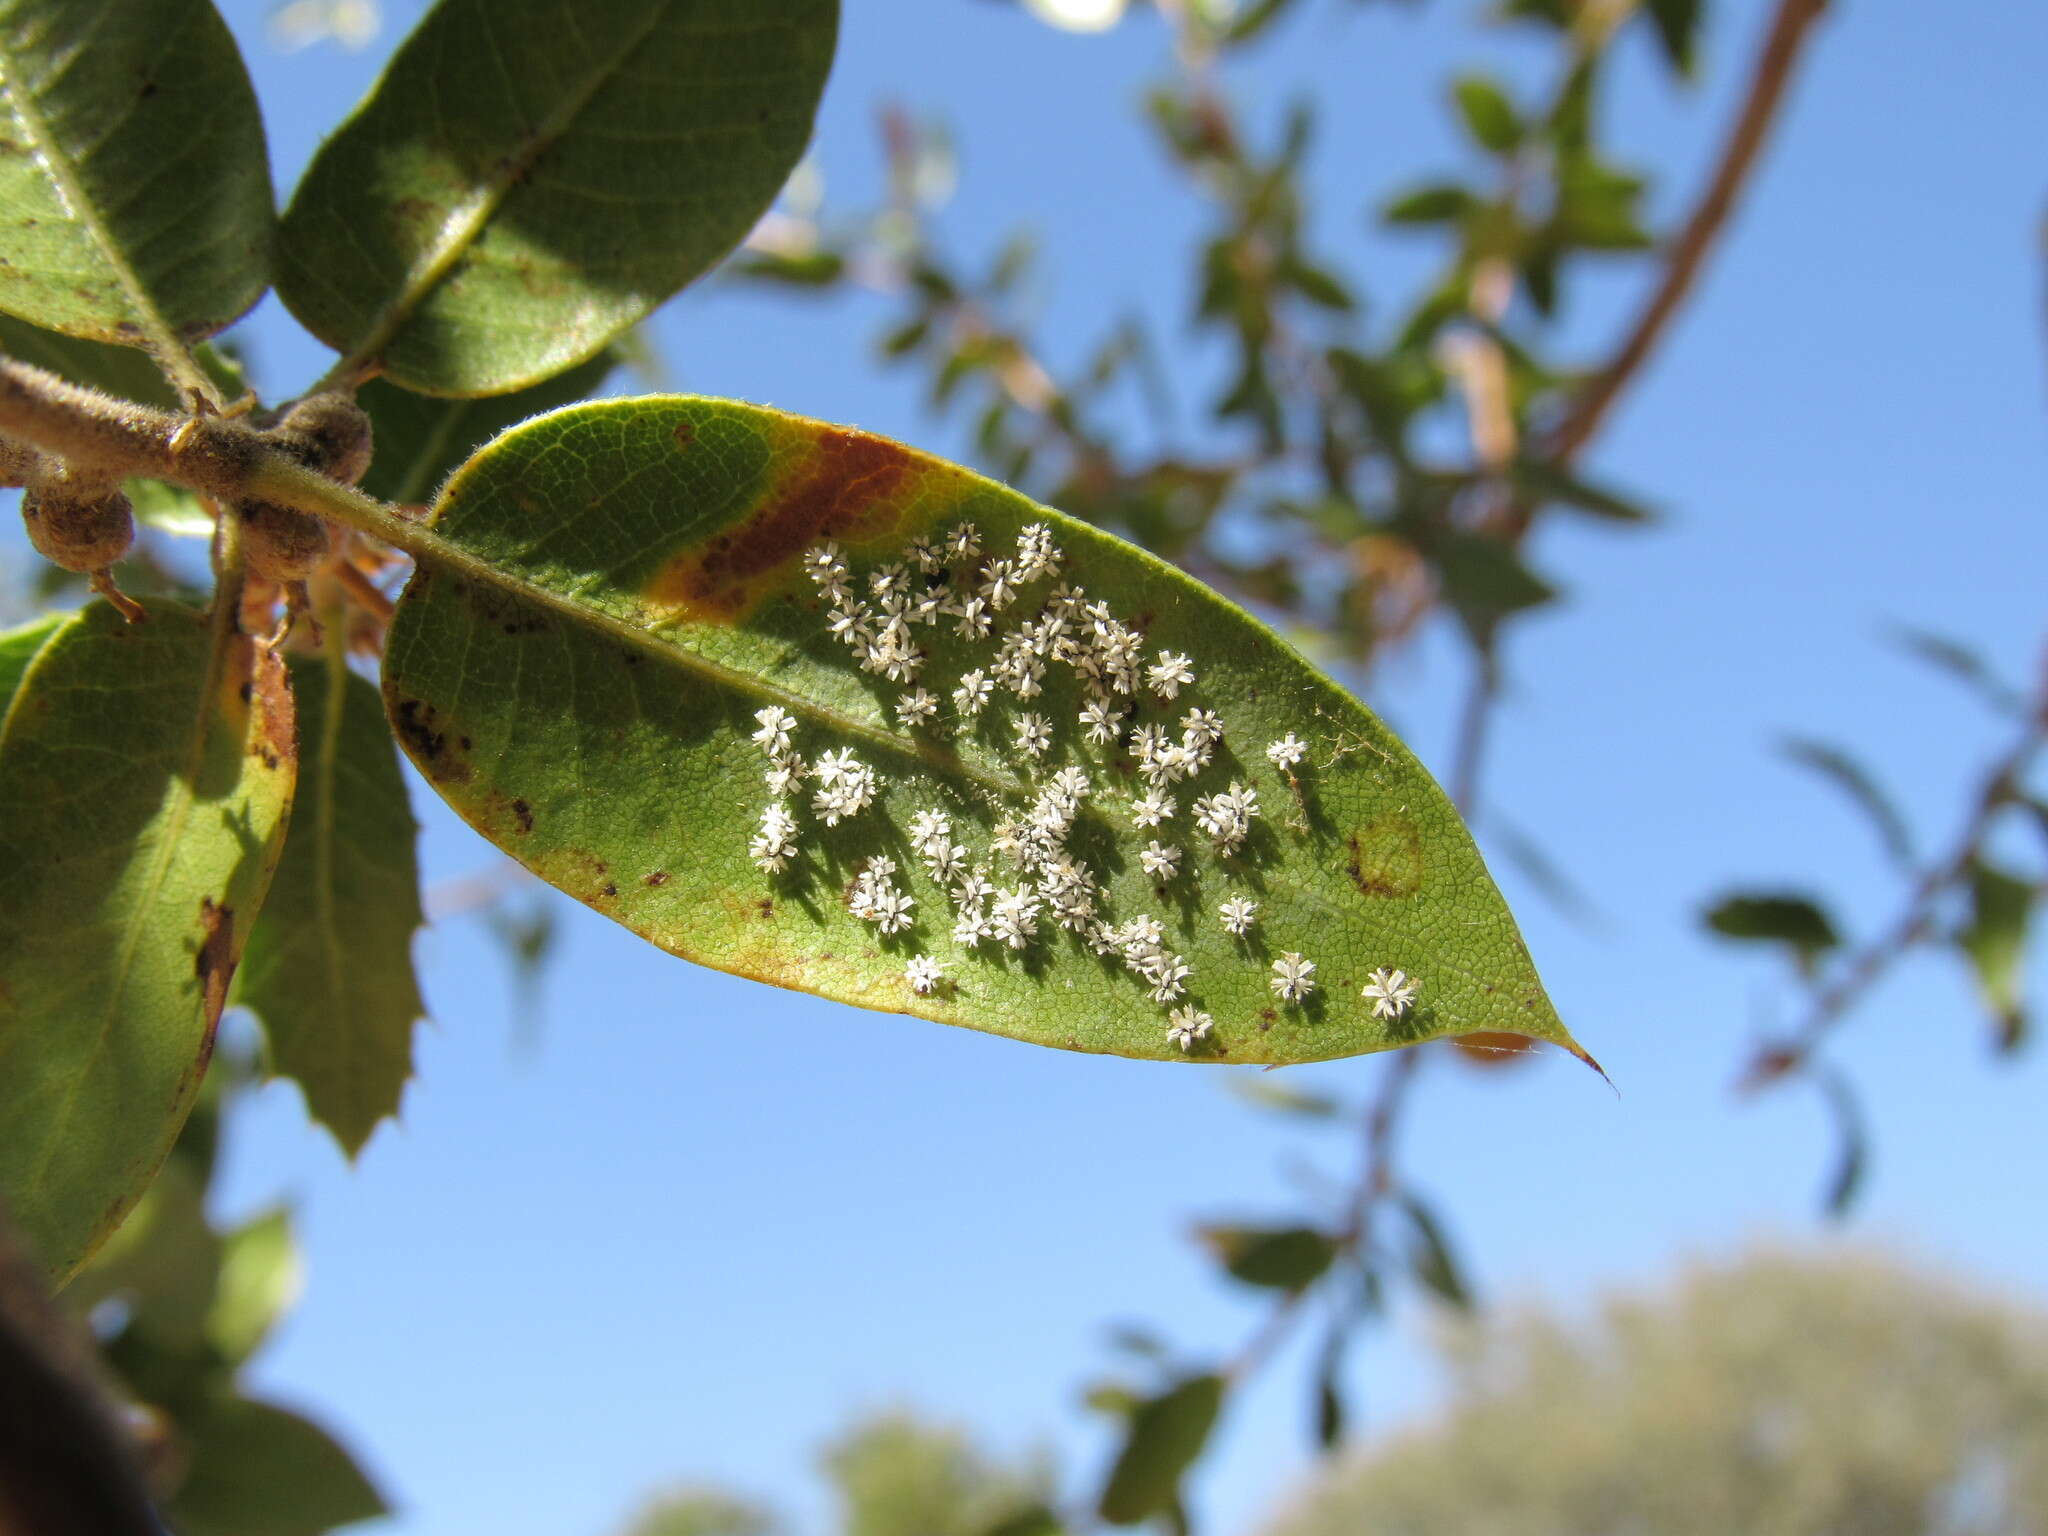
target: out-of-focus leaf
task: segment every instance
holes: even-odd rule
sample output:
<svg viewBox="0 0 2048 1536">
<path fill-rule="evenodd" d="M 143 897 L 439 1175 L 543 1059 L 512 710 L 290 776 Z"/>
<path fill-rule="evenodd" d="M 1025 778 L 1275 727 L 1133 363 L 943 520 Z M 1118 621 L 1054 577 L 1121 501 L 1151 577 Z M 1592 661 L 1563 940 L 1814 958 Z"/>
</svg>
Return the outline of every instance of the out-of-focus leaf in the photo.
<svg viewBox="0 0 2048 1536">
<path fill-rule="evenodd" d="M 279 1207 L 253 1219 L 227 1235 L 222 1242 L 218 1289 L 207 1319 L 207 1337 L 226 1361 L 237 1365 L 255 1353 L 276 1322 L 296 1301 L 303 1281 L 303 1267 L 295 1240 L 289 1210 Z"/>
<path fill-rule="evenodd" d="M 261 905 L 282 838 L 295 767 L 291 700 L 282 663 L 266 648 L 174 604 L 150 602 L 145 623 L 127 624 L 103 602 L 87 608 L 50 637 L 25 673 L 0 728 L 0 1096 L 0 1193 L 56 1277 L 69 1277 L 148 1187 L 183 1123 L 211 1052 L 213 1033 L 250 925 Z"/>
<path fill-rule="evenodd" d="M 1704 913 L 1704 922 L 1712 931 L 1736 940 L 1782 943 L 1793 949 L 1805 965 L 1839 943 L 1838 931 L 1822 907 L 1812 899 L 1800 894 L 1755 892 L 1729 895 Z"/>
<path fill-rule="evenodd" d="M 545 416 L 502 437 L 450 480 L 422 537 L 420 565 L 398 607 L 383 672 L 389 718 L 427 781 L 479 830 L 544 879 L 672 952 L 773 983 L 1063 1048 L 1181 1061 L 1278 1062 L 1336 1057 L 1480 1028 L 1569 1042 L 1450 802 L 1375 717 L 1244 613 L 1152 556 L 969 473 L 884 440 L 754 407 L 684 397 L 596 403 Z M 1110 745 L 1088 741 L 1078 722 L 1089 693 L 1074 665 L 1055 661 L 1028 700 L 1001 689 L 980 715 L 952 701 L 965 676 L 997 664 L 999 637 L 963 635 L 958 620 L 909 628 L 936 715 L 913 729 L 897 712 L 913 685 L 863 670 L 829 629 L 827 607 L 802 569 L 806 550 L 836 540 L 861 594 L 920 538 L 941 540 L 962 521 L 976 529 L 980 552 L 917 574 L 925 596 L 970 589 L 1036 525 L 1065 555 L 1062 570 L 1026 582 L 1002 629 L 1056 619 L 1050 589 L 1069 582 L 1112 623 L 1142 625 L 1145 664 L 1167 651 L 1201 657 L 1199 676 L 1169 699 L 1141 680 Z M 1170 879 L 1149 873 L 1140 857 L 1157 834 L 1133 827 L 1136 727 L 1157 720 L 1178 737 L 1192 708 L 1215 711 L 1225 734 L 1214 761 L 1179 784 L 1181 866 Z M 1118 941 L 1077 913 L 1063 931 L 1048 904 L 1066 875 L 1012 857 L 1013 829 L 1049 792 L 1080 797 L 1063 844 L 1101 924 L 1160 923 L 1157 945 L 1193 969 L 1184 990 L 1142 979 L 1154 940 Z M 793 852 L 774 874 L 756 867 L 758 818 L 771 800 L 761 712 L 780 711 L 809 777 L 787 787 Z M 906 837 L 922 814 L 944 814 L 966 868 L 986 859 L 1006 896 L 958 903 L 958 881 L 934 876 Z M 1234 782 L 1260 799 L 1250 835 L 1228 851 L 1193 823 Z M 1383 964 L 1421 978 L 1421 1006 L 1397 1020 L 1376 1019 L 1358 989 Z M 857 912 L 876 878 L 910 900 L 907 928 L 885 934 Z M 1319 967 L 1304 1006 L 1276 994 L 1275 963 L 1296 952 Z M 1251 891 L 1260 903 L 1256 947 L 1224 930 L 1218 906 Z M 1198 1008 L 1214 1020 L 1191 1053 L 1167 1036 L 1172 1007 Z M 1292 729 L 1311 747 L 1294 784 L 1264 753 Z M 1025 715 L 1043 715 L 1051 746 L 1042 758 L 1020 745 Z M 941 966 L 941 984 L 917 993 L 905 965 L 922 954 Z M 852 809 L 821 767 L 860 790 Z"/>
<path fill-rule="evenodd" d="M 387 1504 L 347 1451 L 325 1430 L 296 1413 L 255 1399 L 234 1398 L 221 1401 L 190 1426 L 190 1468 L 164 1513 L 177 1536 L 321 1536 L 337 1527 L 389 1513 Z"/>
<path fill-rule="evenodd" d="M 1454 80 L 1452 88 L 1461 119 L 1474 140 L 1481 148 L 1496 154 L 1508 154 L 1520 144 L 1523 129 L 1514 108 L 1497 82 L 1480 75 L 1463 75 Z"/>
<path fill-rule="evenodd" d="M 1296 256 L 1283 261 L 1276 271 L 1277 279 L 1313 303 L 1323 308 L 1341 313 L 1348 313 L 1355 309 L 1356 301 L 1348 286 L 1336 274 Z"/>
<path fill-rule="evenodd" d="M 122 1297 L 129 1303 L 130 1326 L 143 1329 L 162 1346 L 181 1352 L 198 1352 L 205 1343 L 208 1318 L 219 1282 L 222 1247 L 204 1212 L 205 1189 L 197 1172 L 184 1158 L 172 1158 L 129 1216 L 64 1290 L 64 1304 L 82 1315 L 107 1298 Z"/>
<path fill-rule="evenodd" d="M 1294 0 L 1251 0 L 1251 3 L 1239 7 L 1221 37 L 1225 45 L 1236 45 L 1250 42 L 1262 33 L 1294 4 Z"/>
<path fill-rule="evenodd" d="M 733 269 L 737 275 L 799 288 L 824 288 L 836 283 L 845 273 L 845 258 L 835 251 L 821 249 L 800 254 L 775 252 L 751 251 L 735 261 Z"/>
<path fill-rule="evenodd" d="M 291 668 L 298 709 L 299 786 L 291 824 L 270 896 L 252 935 L 231 999 L 261 1018 L 274 1071 L 300 1085 L 310 1114 L 354 1157 L 384 1117 L 395 1115 L 412 1069 L 412 1028 L 425 1011 L 412 967 L 411 940 L 422 922 L 415 851 L 416 831 L 401 770 L 375 685 L 351 672 L 336 652 L 324 658 L 298 661 Z"/>
<path fill-rule="evenodd" d="M 1054 1511 L 1039 1503 L 1001 1517 L 980 1532 L 978 1536 L 1063 1536 L 1065 1526 Z"/>
<path fill-rule="evenodd" d="M 1382 211 L 1382 220 L 1393 225 L 1420 225 L 1453 222 L 1463 219 L 1478 206 L 1478 201 L 1468 188 L 1454 184 L 1430 184 L 1410 190 L 1389 202 Z"/>
<path fill-rule="evenodd" d="M 1997 1026 L 1999 1049 L 2012 1050 L 2024 1041 L 2027 1021 L 2022 986 L 2027 936 L 2035 893 L 2032 883 L 1979 858 L 1971 868 L 1971 909 L 1969 919 L 1957 941 L 1971 963 L 1980 993 Z"/>
<path fill-rule="evenodd" d="M 0 312 L 0 353 L 47 369 L 75 383 L 99 389 L 117 397 L 170 410 L 182 409 L 183 402 L 151 357 L 131 346 L 98 342 L 69 336 Z M 241 368 L 220 346 L 202 342 L 190 349 L 195 360 L 227 399 L 242 396 L 246 387 Z"/>
<path fill-rule="evenodd" d="M 1502 540 L 1460 530 L 1433 531 L 1428 545 L 1442 581 L 1444 596 L 1467 622 L 1480 629 L 1510 614 L 1541 606 L 1556 599 L 1557 590 L 1522 562 L 1517 550 Z"/>
<path fill-rule="evenodd" d="M 1785 754 L 1793 761 L 1827 778 L 1847 793 L 1871 821 L 1888 855 L 1903 869 L 1912 870 L 1915 860 L 1910 833 L 1900 812 L 1875 779 L 1853 756 L 1837 746 L 1807 738 L 1793 737 L 1782 743 Z"/>
<path fill-rule="evenodd" d="M 1695 68 L 1697 35 L 1702 12 L 1701 0 L 1646 0 L 1644 9 L 1653 25 L 1672 71 L 1689 77 Z"/>
<path fill-rule="evenodd" d="M 0 0 L 0 115 L 8 142 L 0 167 L 0 309 L 73 337 L 147 348 L 169 359 L 254 305 L 268 281 L 273 215 L 266 145 L 253 91 L 232 36 L 209 0 L 126 0 L 116 6 L 50 4 L 47 0 Z"/>
<path fill-rule="evenodd" d="M 167 535 L 184 538 L 206 538 L 212 536 L 216 526 L 194 492 L 157 481 L 142 479 L 124 481 L 124 489 L 130 497 L 136 522 Z"/>
<path fill-rule="evenodd" d="M 1631 524 L 1644 524 L 1654 521 L 1654 516 L 1648 509 L 1611 491 L 1567 473 L 1549 462 L 1523 459 L 1510 467 L 1510 477 L 1524 495 L 1538 502 L 1556 502 L 1606 520 Z"/>
<path fill-rule="evenodd" d="M 1910 653 L 1968 686 L 1997 711 L 2016 714 L 2025 710 L 2025 700 L 1989 664 L 1977 651 L 1951 637 L 1903 626 L 1895 632 L 1898 643 Z"/>
<path fill-rule="evenodd" d="M 1256 1107 L 1270 1111 L 1304 1118 L 1330 1120 L 1343 1113 L 1343 1102 L 1332 1095 L 1296 1087 L 1268 1074 L 1253 1076 L 1232 1074 L 1225 1080 L 1231 1092 Z"/>
<path fill-rule="evenodd" d="M 376 455 L 361 484 L 365 493 L 403 505 L 428 501 L 446 478 L 481 445 L 520 421 L 583 399 L 597 390 L 618 363 L 614 351 L 609 350 L 527 389 L 478 399 L 445 399 L 418 394 L 380 379 L 365 384 L 357 393 L 357 402 L 371 417 Z"/>
<path fill-rule="evenodd" d="M 440 0 L 398 51 L 370 95 L 320 150 L 298 187 L 280 230 L 278 290 L 290 309 L 321 340 L 408 388 L 439 395 L 472 396 L 518 391 L 583 361 L 727 252 L 775 198 L 804 149 L 835 44 L 837 0 L 794 0 L 738 10 L 720 0 Z"/>
<path fill-rule="evenodd" d="M 1247 1284 L 1270 1289 L 1300 1290 L 1315 1282 L 1327 1269 L 1337 1254 L 1335 1242 L 1327 1233 L 1308 1227 L 1267 1228 L 1217 1224 L 1196 1228 L 1197 1236 L 1217 1257 L 1229 1275 Z"/>
<path fill-rule="evenodd" d="M 1202 1452 L 1222 1406 L 1226 1383 L 1221 1375 L 1205 1374 L 1185 1378 L 1166 1392 L 1141 1403 L 1132 1414 L 1127 1436 L 1097 1506 L 1102 1519 L 1113 1525 L 1133 1525 L 1170 1510 L 1178 1503 L 1180 1478 Z"/>
<path fill-rule="evenodd" d="M 1849 1214 L 1864 1185 L 1869 1165 L 1870 1144 L 1867 1124 L 1859 1101 L 1847 1079 L 1834 1070 L 1817 1069 L 1814 1074 L 1817 1085 L 1828 1105 L 1837 1129 L 1838 1145 L 1836 1159 L 1823 1194 L 1823 1210 L 1830 1219 L 1840 1220 Z"/>
<path fill-rule="evenodd" d="M 1315 1413 L 1317 1446 L 1326 1453 L 1336 1450 L 1342 1443 L 1348 1416 L 1343 1391 L 1342 1374 L 1349 1332 L 1341 1323 L 1331 1329 L 1319 1354 L 1315 1382 L 1316 1404 Z"/>
<path fill-rule="evenodd" d="M 1411 1225 L 1410 1268 L 1416 1280 L 1441 1301 L 1458 1310 L 1469 1312 L 1475 1308 L 1474 1297 L 1443 1228 L 1428 1206 L 1411 1192 L 1400 1196 L 1400 1205 Z"/>
</svg>

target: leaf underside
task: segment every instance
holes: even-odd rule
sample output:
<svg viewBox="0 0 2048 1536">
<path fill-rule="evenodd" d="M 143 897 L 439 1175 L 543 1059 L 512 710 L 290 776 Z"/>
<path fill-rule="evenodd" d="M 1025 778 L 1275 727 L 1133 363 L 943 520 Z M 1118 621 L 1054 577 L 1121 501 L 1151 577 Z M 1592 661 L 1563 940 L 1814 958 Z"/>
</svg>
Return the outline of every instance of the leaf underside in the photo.
<svg viewBox="0 0 2048 1536">
<path fill-rule="evenodd" d="M 383 671 L 387 708 L 402 743 L 431 784 L 475 827 L 543 878 L 674 954 L 789 988 L 1069 1049 L 1165 1059 L 1297 1063 L 1475 1031 L 1506 1031 L 1572 1045 L 1468 833 L 1426 771 L 1374 716 L 1248 615 L 1156 558 L 967 471 L 868 435 L 729 401 L 658 396 L 577 406 L 514 429 L 450 480 L 432 522 L 457 555 L 421 564 L 398 607 Z M 910 572 L 924 596 L 971 593 L 981 561 L 1012 556 L 1024 529 L 1042 524 L 1065 557 L 1062 572 L 1024 584 L 987 639 L 961 638 L 956 619 L 913 628 L 924 657 L 917 686 L 868 673 L 827 629 L 828 604 L 802 568 L 805 550 L 834 539 L 865 602 L 872 573 L 966 521 L 979 531 L 980 555 Z M 1062 768 L 1086 785 L 1063 845 L 1105 924 L 1158 923 L 1156 950 L 1190 966 L 1180 997 L 1156 1000 L 1131 947 L 1104 949 L 1104 932 L 1062 929 L 1044 906 L 1026 943 L 958 936 L 957 880 L 935 878 L 915 843 L 919 813 L 945 812 L 963 864 L 1014 895 L 1054 878 L 993 849 L 1004 826 L 1028 817 Z M 999 686 L 981 714 L 963 717 L 950 696 L 966 671 L 992 666 L 1002 635 L 1043 617 L 1061 580 L 1141 636 L 1148 667 L 1164 649 L 1191 655 L 1197 679 L 1169 702 L 1151 685 L 1111 699 L 1124 713 L 1113 745 L 1086 741 L 1078 715 L 1091 696 L 1071 667 L 1055 662 L 1028 701 Z M 815 772 L 788 795 L 798 855 L 778 874 L 756 867 L 748 843 L 770 798 L 756 713 L 775 705 L 794 719 L 790 750 L 813 770 L 825 752 L 848 751 L 875 776 L 872 804 L 827 826 Z M 1159 723 L 1178 741 L 1187 710 L 1216 712 L 1226 734 L 1205 769 L 1168 788 L 1175 816 L 1140 832 L 1130 818 L 1144 784 L 1132 732 Z M 1257 792 L 1248 838 L 1226 853 L 1193 825 L 1197 805 L 1234 785 Z M 877 856 L 896 864 L 885 883 L 914 900 L 909 928 L 891 933 L 855 914 Z M 1413 1005 L 1383 1018 L 1360 993 L 1376 968 L 1399 969 L 1420 983 Z M 1274 963 L 1293 953 L 1315 964 L 1316 989 L 1297 1002 L 1275 995 Z M 939 700 L 937 717 L 913 730 L 897 723 L 897 703 L 920 684 Z M 1173 878 L 1145 873 L 1140 853 L 1153 839 L 1184 850 Z M 1167 1037 L 1171 1008 L 1199 1008 L 1214 1025 L 1194 1041 Z M 1026 710 L 1049 722 L 1051 751 L 1033 758 L 1016 745 Z M 1292 731 L 1309 750 L 1290 775 L 1267 760 L 1264 747 Z M 944 978 L 928 996 L 912 990 L 905 965 L 920 954 L 940 963 Z M 1220 903 L 1257 901 L 1257 922 L 1242 938 L 1224 931 Z"/>
<path fill-rule="evenodd" d="M 144 622 L 128 625 L 106 604 L 93 604 L 49 637 L 25 672 L 0 727 L 0 1194 L 54 1275 L 66 1278 L 125 1214 L 155 1175 L 191 1106 L 250 919 L 260 906 L 282 838 L 294 772 L 291 702 L 281 662 L 244 636 L 215 637 L 197 613 L 153 601 Z"/>
<path fill-rule="evenodd" d="M 435 395 L 480 396 L 522 388 L 583 360 L 730 250 L 775 196 L 805 146 L 835 45 L 837 0 L 779 0 L 775 5 L 736 7 L 719 0 L 624 0 L 595 7 L 568 0 L 442 0 L 398 51 L 375 90 L 314 158 L 281 226 L 278 289 L 289 308 L 316 336 L 407 388 Z"/>
<path fill-rule="evenodd" d="M 254 92 L 230 32 L 209 0 L 124 0 L 118 4 L 51 4 L 44 0 L 0 0 L 0 235 L 7 259 L 0 267 L 0 309 L 71 336 L 148 347 L 170 337 L 187 343 L 215 333 L 254 304 L 268 283 L 273 211 L 266 146 Z"/>
<path fill-rule="evenodd" d="M 422 922 L 415 852 L 416 832 L 399 766 L 374 684 L 343 669 L 338 682 L 324 659 L 292 664 L 299 732 L 300 771 L 291 824 L 279 866 L 237 976 L 231 1001 L 259 1015 L 269 1043 L 272 1070 L 300 1084 L 311 1117 L 328 1128 L 351 1156 L 358 1152 L 382 1119 L 395 1114 L 412 1069 L 413 1024 L 425 1013 L 410 958 L 413 935 Z"/>
</svg>

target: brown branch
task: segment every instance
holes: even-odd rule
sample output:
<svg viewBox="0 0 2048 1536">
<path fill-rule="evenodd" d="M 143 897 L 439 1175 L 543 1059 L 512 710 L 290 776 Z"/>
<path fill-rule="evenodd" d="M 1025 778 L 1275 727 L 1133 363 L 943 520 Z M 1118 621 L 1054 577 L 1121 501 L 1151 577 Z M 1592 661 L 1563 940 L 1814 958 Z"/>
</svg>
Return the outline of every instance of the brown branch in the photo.
<svg viewBox="0 0 2048 1536">
<path fill-rule="evenodd" d="M 1898 916 L 1882 933 L 1835 969 L 1833 980 L 1813 993 L 1813 1002 L 1801 1024 L 1788 1038 L 1764 1048 L 1746 1070 L 1738 1087 L 1753 1091 L 1806 1066 L 1823 1037 L 1843 1021 L 1865 994 L 1904 954 L 1924 943 L 1935 930 L 1938 902 L 1968 877 L 1995 815 L 2009 804 L 2034 760 L 2048 745 L 2048 657 L 2044 657 L 2043 673 L 2022 734 L 1986 773 L 1966 821 L 1948 854 L 1931 865 L 1914 884 Z"/>
<path fill-rule="evenodd" d="M 1781 0 L 1740 109 L 1708 186 L 1670 248 L 1659 284 L 1614 356 L 1583 388 L 1545 444 L 1546 456 L 1559 464 L 1569 462 L 1596 433 L 1619 395 L 1650 355 L 1677 310 L 1686 300 L 1748 177 L 1783 104 L 1787 85 L 1810 29 L 1825 8 L 1827 0 Z"/>
<path fill-rule="evenodd" d="M 1400 1117 L 1426 1052 L 1420 1044 L 1392 1052 L 1363 1120 L 1361 1163 L 1342 1225 L 1332 1237 L 1340 1253 L 1355 1254 L 1370 1248 L 1372 1222 L 1378 1207 L 1395 1189 L 1395 1146 Z M 1289 1337 L 1312 1285 L 1284 1293 L 1228 1367 L 1226 1373 L 1234 1383 L 1256 1374 Z"/>
</svg>

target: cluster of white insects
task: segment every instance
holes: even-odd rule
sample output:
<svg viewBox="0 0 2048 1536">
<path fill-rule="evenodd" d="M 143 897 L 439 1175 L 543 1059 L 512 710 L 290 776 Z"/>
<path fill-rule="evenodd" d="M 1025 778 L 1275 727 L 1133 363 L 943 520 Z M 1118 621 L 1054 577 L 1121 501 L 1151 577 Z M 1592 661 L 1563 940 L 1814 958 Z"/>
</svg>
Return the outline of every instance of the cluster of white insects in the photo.
<svg viewBox="0 0 2048 1536">
<path fill-rule="evenodd" d="M 1163 724 L 1124 725 L 1144 695 L 1170 704 L 1197 681 L 1191 657 L 1162 648 L 1147 662 L 1143 636 L 1071 582 L 1059 582 L 1027 618 L 1002 628 L 1002 616 L 1035 584 L 1057 577 L 1065 560 L 1044 523 L 1022 529 L 1012 555 L 984 557 L 977 527 L 962 522 L 941 539 L 918 539 L 898 561 L 867 573 L 864 597 L 841 547 L 829 541 L 806 552 L 802 568 L 828 605 L 828 627 L 863 670 L 901 687 L 893 713 L 907 731 L 945 730 L 942 701 L 921 680 L 928 658 L 916 629 L 947 624 L 962 641 L 996 641 L 992 663 L 962 672 L 948 696 L 954 720 L 965 729 L 1004 693 L 1023 703 L 1041 698 L 1050 668 L 1069 668 L 1086 696 L 1075 725 L 1090 746 L 1124 745 L 1142 782 L 1142 793 L 1115 791 L 1133 828 L 1159 831 L 1137 855 L 1141 870 L 1161 888 L 1183 876 L 1185 846 L 1165 840 L 1182 814 L 1179 787 L 1208 770 L 1225 735 L 1217 713 L 1194 705 L 1180 717 L 1178 733 Z M 1112 923 L 1101 881 L 1069 845 L 1069 834 L 1096 787 L 1083 767 L 1053 770 L 1024 813 L 996 823 L 986 859 L 972 856 L 943 808 L 918 811 L 907 838 L 923 870 L 950 901 L 952 940 L 969 951 L 989 945 L 1024 951 L 1048 925 L 1078 936 L 1095 954 L 1120 961 L 1166 1013 L 1168 1041 L 1186 1052 L 1208 1036 L 1215 1021 L 1185 998 L 1194 968 L 1168 945 L 1165 925 L 1148 914 Z M 799 805 L 830 827 L 866 811 L 877 795 L 876 773 L 847 747 L 806 760 L 794 748 L 795 717 L 773 704 L 755 714 L 770 800 L 749 843 L 750 857 L 765 872 L 778 875 L 798 856 Z M 1189 800 L 1188 819 L 1216 857 L 1238 854 L 1263 814 L 1257 786 L 1232 779 L 1225 788 Z M 918 899 L 897 882 L 898 862 L 880 854 L 867 860 L 846 894 L 847 909 L 886 936 L 912 928 Z M 1017 711 L 1010 743 L 1035 771 L 1053 753 L 1060 730 L 1042 708 Z M 1298 1006 L 1317 990 L 1316 963 L 1291 950 L 1273 961 L 1269 987 L 1280 1003 Z M 1363 992 L 1378 1017 L 1397 1018 L 1410 1006 L 1419 985 L 1403 971 L 1375 970 Z M 1259 902 L 1237 896 L 1221 902 L 1217 916 L 1225 932 L 1244 940 L 1258 923 Z M 927 996 L 947 983 L 942 961 L 918 953 L 905 966 L 905 983 Z M 1291 781 L 1308 748 L 1291 732 L 1264 748 L 1269 763 Z"/>
</svg>

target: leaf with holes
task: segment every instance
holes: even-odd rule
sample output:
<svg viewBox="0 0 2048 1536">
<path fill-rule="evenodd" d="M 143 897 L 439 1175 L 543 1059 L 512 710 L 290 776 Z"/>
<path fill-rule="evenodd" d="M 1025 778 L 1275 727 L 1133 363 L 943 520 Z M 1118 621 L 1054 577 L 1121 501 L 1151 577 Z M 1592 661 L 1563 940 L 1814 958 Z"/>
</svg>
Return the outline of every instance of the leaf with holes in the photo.
<svg viewBox="0 0 2048 1536">
<path fill-rule="evenodd" d="M 103 603 L 85 609 L 47 639 L 22 677 L 0 727 L 0 1195 L 53 1273 L 68 1277 L 148 1187 L 191 1107 L 244 938 L 264 895 L 281 840 L 295 772 L 291 701 L 281 662 L 246 636 L 216 633 L 202 616 L 170 603 L 149 603 L 145 622 L 129 625 Z"/>
<path fill-rule="evenodd" d="M 518 390 L 582 361 L 733 248 L 775 196 L 805 147 L 834 47 L 837 0 L 781 0 L 773 6 L 738 7 L 716 0 L 441 0 L 398 52 L 373 92 L 317 155 L 292 199 L 280 236 L 278 289 L 291 311 L 319 338 L 405 387 L 436 395 L 475 396 Z"/>
<path fill-rule="evenodd" d="M 422 921 L 415 854 L 416 831 L 399 765 L 374 685 L 331 658 L 292 665 L 299 729 L 300 774 L 291 827 L 275 879 L 237 975 L 232 1000 L 262 1019 L 273 1069 L 301 1086 L 310 1116 L 329 1129 L 351 1157 L 359 1152 L 382 1119 L 395 1114 L 412 1069 L 413 1028 L 424 1012 L 412 965 L 411 942 Z"/>
<path fill-rule="evenodd" d="M 268 280 L 273 214 L 267 153 L 254 93 L 232 36 L 209 0 L 127 0 L 117 5 L 68 5 L 39 0 L 0 0 L 0 256 L 0 309 L 67 335 L 148 348 L 166 357 L 223 327 L 257 302 Z"/>
<path fill-rule="evenodd" d="M 787 987 L 1068 1049 L 1174 1060 L 1288 1062 L 1338 1057 L 1483 1029 L 1571 1043 L 1468 833 L 1424 768 L 1377 718 L 1251 617 L 1158 559 L 965 470 L 868 435 L 729 401 L 657 396 L 573 407 L 514 429 L 451 478 L 420 537 L 421 564 L 398 606 L 383 672 L 388 712 L 413 761 L 460 815 L 543 878 L 676 955 Z"/>
</svg>

